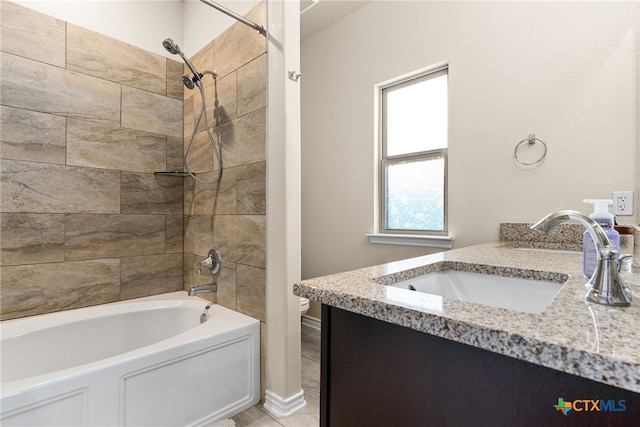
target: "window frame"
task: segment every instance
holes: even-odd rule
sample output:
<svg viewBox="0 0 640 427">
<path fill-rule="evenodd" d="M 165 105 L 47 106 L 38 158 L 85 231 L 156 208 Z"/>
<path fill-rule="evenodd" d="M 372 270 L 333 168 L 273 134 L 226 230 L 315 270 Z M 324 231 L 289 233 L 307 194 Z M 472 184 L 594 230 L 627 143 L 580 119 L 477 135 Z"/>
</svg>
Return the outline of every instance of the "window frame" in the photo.
<svg viewBox="0 0 640 427">
<path fill-rule="evenodd" d="M 440 65 L 417 71 L 385 83 L 376 86 L 379 103 L 377 117 L 379 123 L 378 136 L 379 161 L 377 172 L 379 177 L 378 188 L 378 232 L 382 235 L 414 235 L 441 238 L 448 235 L 449 226 L 448 215 L 448 156 L 449 140 L 447 132 L 447 147 L 443 148 L 390 156 L 387 155 L 386 96 L 386 89 L 393 88 L 400 88 L 414 84 L 418 82 L 439 77 L 447 74 L 447 100 L 448 102 L 449 64 L 440 64 Z M 405 161 L 426 160 L 442 158 L 444 162 L 443 181 L 444 189 L 443 212 L 443 230 L 402 229 L 386 228 L 387 207 L 386 198 L 387 194 L 386 189 L 387 182 L 386 171 L 387 166 Z M 447 110 L 447 123 L 449 114 Z"/>
</svg>

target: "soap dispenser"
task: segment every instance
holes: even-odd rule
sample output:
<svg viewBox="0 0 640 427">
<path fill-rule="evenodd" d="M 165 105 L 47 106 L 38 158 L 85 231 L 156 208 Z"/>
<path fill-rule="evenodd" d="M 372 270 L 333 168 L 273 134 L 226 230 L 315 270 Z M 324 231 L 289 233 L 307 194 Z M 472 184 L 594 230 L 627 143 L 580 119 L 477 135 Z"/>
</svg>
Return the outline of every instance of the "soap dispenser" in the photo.
<svg viewBox="0 0 640 427">
<path fill-rule="evenodd" d="M 612 200 L 602 199 L 586 199 L 583 201 L 594 205 L 594 212 L 589 216 L 600 225 L 611 242 L 619 253 L 620 243 L 620 235 L 614 228 L 614 216 L 609 211 L 608 206 L 612 205 Z M 598 252 L 596 245 L 588 231 L 585 231 L 583 235 L 583 273 L 589 278 L 591 278 L 596 268 L 598 257 Z"/>
</svg>

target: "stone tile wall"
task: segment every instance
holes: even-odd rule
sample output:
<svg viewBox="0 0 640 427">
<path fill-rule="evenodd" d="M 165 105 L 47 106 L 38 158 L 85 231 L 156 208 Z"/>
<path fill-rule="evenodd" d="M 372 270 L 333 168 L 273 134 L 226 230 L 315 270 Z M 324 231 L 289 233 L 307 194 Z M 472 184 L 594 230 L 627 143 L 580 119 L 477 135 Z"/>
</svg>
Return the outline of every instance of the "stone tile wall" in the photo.
<svg viewBox="0 0 640 427">
<path fill-rule="evenodd" d="M 181 75 L 189 70 L 182 64 L 17 5 L 2 0 L 1 67 L 0 158 L 0 317 L 8 319 L 173 291 L 210 282 L 210 275 L 197 273 L 197 265 L 213 246 L 220 251 L 224 263 L 215 300 L 220 304 L 265 321 L 266 239 L 266 39 L 250 28 L 237 23 L 191 58 L 199 70 L 217 70 L 218 79 L 205 78 L 208 122 L 222 146 L 224 169 L 222 181 L 212 186 L 187 179 L 153 176 L 153 170 L 182 170 L 182 156 L 201 105 L 197 91 L 183 90 Z M 217 174 L 203 123 L 195 139 L 188 165 L 207 181 Z M 267 8 L 263 1 L 246 17 L 265 26 Z"/>
<path fill-rule="evenodd" d="M 215 81 L 207 74 L 204 78 L 207 119 L 215 137 L 219 138 L 222 149 L 223 172 L 221 181 L 214 185 L 200 183 L 190 179 L 185 180 L 185 233 L 184 242 L 185 262 L 184 281 L 186 286 L 210 283 L 211 275 L 197 273 L 197 266 L 207 255 L 211 248 L 218 249 L 224 262 L 218 282 L 218 292 L 212 297 L 222 305 L 265 322 L 266 248 L 266 38 L 242 23 L 236 23 L 192 57 L 192 61 L 198 70 L 216 70 L 219 76 Z M 216 170 L 203 122 L 198 129 L 188 161 L 189 167 L 205 180 L 215 178 Z M 197 89 L 184 91 L 184 142 L 186 148 L 201 107 L 200 95 Z M 264 1 L 245 16 L 263 26 L 266 22 L 266 5 Z"/>
<path fill-rule="evenodd" d="M 183 233 L 184 179 L 154 176 L 153 171 L 182 169 L 183 113 L 182 64 L 12 3 L 1 1 L 0 158 L 0 318 L 7 319 L 110 302 L 183 289 Z"/>
</svg>

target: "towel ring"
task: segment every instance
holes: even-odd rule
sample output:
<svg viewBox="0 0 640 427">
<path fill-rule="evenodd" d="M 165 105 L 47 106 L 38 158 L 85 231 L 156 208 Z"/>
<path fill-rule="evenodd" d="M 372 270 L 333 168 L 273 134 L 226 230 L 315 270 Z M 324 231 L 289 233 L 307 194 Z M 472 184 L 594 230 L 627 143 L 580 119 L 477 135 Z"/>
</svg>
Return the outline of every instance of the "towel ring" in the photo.
<svg viewBox="0 0 640 427">
<path fill-rule="evenodd" d="M 520 141 L 516 146 L 514 150 L 514 157 L 517 162 L 523 165 L 529 166 L 537 164 L 541 162 L 545 157 L 547 153 L 547 147 L 545 142 L 535 136 L 535 134 L 530 134 L 528 137 Z M 544 150 L 540 158 L 535 161 L 531 162 L 523 162 L 518 156 L 518 152 L 521 147 L 526 141 L 530 145 L 534 145 L 538 142 L 542 145 Z"/>
</svg>

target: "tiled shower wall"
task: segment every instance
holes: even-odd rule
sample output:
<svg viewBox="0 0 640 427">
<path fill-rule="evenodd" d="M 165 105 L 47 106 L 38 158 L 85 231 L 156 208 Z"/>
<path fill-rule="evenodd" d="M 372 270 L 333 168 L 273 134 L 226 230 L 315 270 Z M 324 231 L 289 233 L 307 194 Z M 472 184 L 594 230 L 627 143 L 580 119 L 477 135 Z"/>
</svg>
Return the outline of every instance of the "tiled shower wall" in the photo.
<svg viewBox="0 0 640 427">
<path fill-rule="evenodd" d="M 182 64 L 6 1 L 1 1 L 1 100 L 0 265 L 1 319 L 7 319 L 110 302 L 183 289 L 183 178 L 155 177 L 153 171 L 182 169 L 183 115 Z"/>
<path fill-rule="evenodd" d="M 198 275 L 197 266 L 207 255 L 211 247 L 219 250 L 223 261 L 221 274 L 217 281 L 219 289 L 212 299 L 222 305 L 265 322 L 266 237 L 266 38 L 256 31 L 237 22 L 191 58 L 198 71 L 215 70 L 219 74 L 215 80 L 208 74 L 202 79 L 205 87 L 206 114 L 216 144 L 220 143 L 223 162 L 222 180 L 216 184 L 202 184 L 191 179 L 185 179 L 185 236 L 184 241 L 185 263 L 184 286 L 198 285 L 211 282 L 211 276 L 204 271 Z M 194 148 L 188 158 L 189 168 L 198 172 L 198 178 L 209 181 L 215 177 L 217 169 L 204 125 L 201 121 L 195 139 Z M 184 92 L 184 143 L 186 148 L 202 104 L 198 89 Z M 262 2 L 246 15 L 248 19 L 264 26 L 266 21 L 266 2 Z"/>
<path fill-rule="evenodd" d="M 197 273 L 197 265 L 214 246 L 224 259 L 217 294 L 212 297 L 221 304 L 265 321 L 265 246 L 266 38 L 242 24 L 235 24 L 191 58 L 199 70 L 217 70 L 218 78 L 205 77 L 208 122 L 222 148 L 224 171 L 220 184 L 200 184 L 191 179 L 153 176 L 153 170 L 182 170 L 182 150 L 186 148 L 201 102 L 196 90 L 182 90 L 183 64 L 2 0 L 1 159 L 0 309 L 2 320 L 173 291 L 212 281 L 210 275 Z M 201 179 L 210 180 L 216 173 L 203 122 L 196 136 L 188 165 Z M 267 5 L 263 2 L 246 16 L 265 26 Z"/>
</svg>

